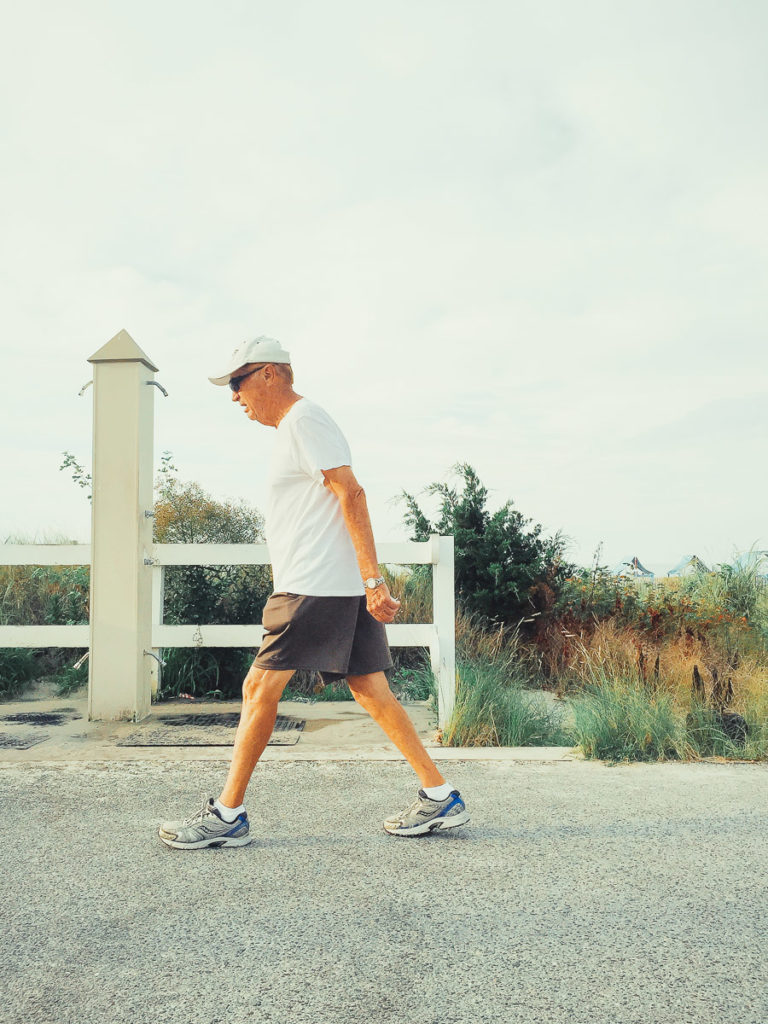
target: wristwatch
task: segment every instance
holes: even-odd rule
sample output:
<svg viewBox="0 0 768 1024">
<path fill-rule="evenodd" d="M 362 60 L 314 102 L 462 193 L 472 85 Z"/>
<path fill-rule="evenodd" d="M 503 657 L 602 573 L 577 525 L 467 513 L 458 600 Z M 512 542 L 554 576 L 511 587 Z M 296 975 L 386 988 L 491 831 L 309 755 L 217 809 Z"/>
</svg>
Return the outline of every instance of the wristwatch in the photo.
<svg viewBox="0 0 768 1024">
<path fill-rule="evenodd" d="M 364 583 L 364 587 L 369 590 L 374 590 L 384 583 L 385 583 L 384 577 L 372 577 L 363 581 Z"/>
</svg>

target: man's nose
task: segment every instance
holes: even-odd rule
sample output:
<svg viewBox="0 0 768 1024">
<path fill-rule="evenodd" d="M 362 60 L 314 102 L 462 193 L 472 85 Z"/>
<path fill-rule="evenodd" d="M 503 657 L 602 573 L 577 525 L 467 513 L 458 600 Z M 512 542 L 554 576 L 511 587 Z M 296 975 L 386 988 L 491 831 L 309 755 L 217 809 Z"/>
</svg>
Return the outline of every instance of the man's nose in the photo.
<svg viewBox="0 0 768 1024">
<path fill-rule="evenodd" d="M 232 401 L 234 402 L 238 402 L 239 400 L 239 392 L 237 391 L 233 391 L 232 394 Z"/>
</svg>

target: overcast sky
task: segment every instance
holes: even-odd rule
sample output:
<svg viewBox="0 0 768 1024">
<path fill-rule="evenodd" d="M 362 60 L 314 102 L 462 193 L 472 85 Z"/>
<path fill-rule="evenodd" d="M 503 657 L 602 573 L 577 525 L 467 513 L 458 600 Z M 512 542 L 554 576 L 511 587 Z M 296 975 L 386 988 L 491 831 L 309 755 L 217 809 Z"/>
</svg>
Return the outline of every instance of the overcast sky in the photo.
<svg viewBox="0 0 768 1024">
<path fill-rule="evenodd" d="M 379 541 L 406 537 L 395 495 L 445 478 L 457 460 L 475 465 L 495 507 L 507 500 L 550 532 L 560 529 L 571 538 L 570 558 L 587 565 L 599 541 L 607 565 L 633 555 L 662 572 L 689 553 L 720 562 L 753 544 L 768 549 L 766 461 L 768 204 L 767 65 L 768 7 L 758 0 L 456 2 L 451 0 L 285 2 L 28 2 L 7 9 L 0 49 L 3 131 L 0 155 L 2 355 L 2 496 L 0 542 L 10 536 L 90 538 L 90 505 L 59 466 L 65 449 L 90 466 L 92 389 L 77 397 L 92 371 L 86 359 L 124 327 L 157 365 L 168 399 L 156 392 L 156 448 L 172 450 L 182 478 L 197 481 L 219 498 L 242 498 L 264 507 L 265 469 L 275 432 L 250 422 L 208 378 L 246 336 L 271 334 L 292 353 L 298 390 L 327 408 L 348 436 Z"/>
</svg>

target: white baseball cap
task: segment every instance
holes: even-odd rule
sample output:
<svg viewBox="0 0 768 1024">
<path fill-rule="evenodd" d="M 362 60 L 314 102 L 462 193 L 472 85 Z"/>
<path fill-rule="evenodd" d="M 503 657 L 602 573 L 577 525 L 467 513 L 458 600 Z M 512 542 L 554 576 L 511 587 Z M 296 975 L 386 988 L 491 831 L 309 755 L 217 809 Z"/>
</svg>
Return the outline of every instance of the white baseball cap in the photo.
<svg viewBox="0 0 768 1024">
<path fill-rule="evenodd" d="M 214 384 L 222 386 L 228 384 L 231 378 L 239 368 L 251 363 L 279 363 L 290 364 L 290 354 L 283 349 L 279 341 L 265 336 L 260 336 L 254 339 L 244 342 L 233 351 L 228 361 L 227 368 L 223 374 L 208 379 Z"/>
</svg>

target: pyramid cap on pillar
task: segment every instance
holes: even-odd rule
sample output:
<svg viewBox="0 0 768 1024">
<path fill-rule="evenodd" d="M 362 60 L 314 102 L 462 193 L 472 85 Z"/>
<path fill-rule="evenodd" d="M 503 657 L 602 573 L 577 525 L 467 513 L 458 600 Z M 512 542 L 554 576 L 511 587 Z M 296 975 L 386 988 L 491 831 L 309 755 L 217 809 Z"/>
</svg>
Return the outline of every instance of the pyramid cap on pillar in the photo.
<svg viewBox="0 0 768 1024">
<path fill-rule="evenodd" d="M 157 373 L 158 369 L 136 343 L 127 331 L 123 329 L 118 333 L 87 360 L 91 363 L 114 362 L 141 362 L 152 371 Z"/>
</svg>

